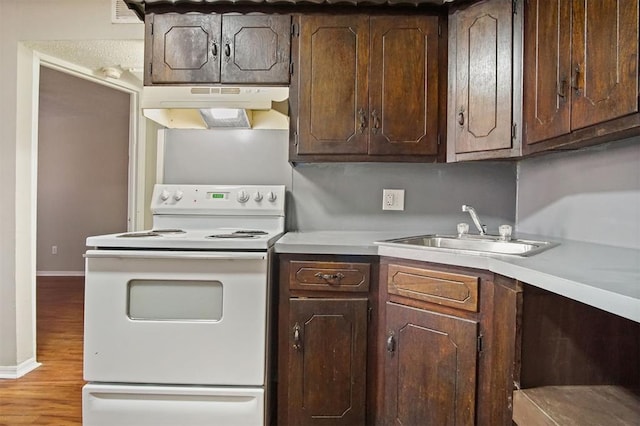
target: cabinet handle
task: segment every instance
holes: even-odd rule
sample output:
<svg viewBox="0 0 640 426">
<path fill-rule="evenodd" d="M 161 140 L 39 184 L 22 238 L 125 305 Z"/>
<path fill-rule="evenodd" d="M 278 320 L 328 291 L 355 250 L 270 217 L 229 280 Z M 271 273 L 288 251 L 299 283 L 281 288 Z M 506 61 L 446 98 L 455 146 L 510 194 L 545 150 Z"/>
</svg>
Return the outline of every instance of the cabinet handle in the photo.
<svg viewBox="0 0 640 426">
<path fill-rule="evenodd" d="M 228 59 L 230 57 L 231 53 L 231 47 L 229 42 L 225 43 L 225 55 Z"/>
<path fill-rule="evenodd" d="M 317 272 L 314 276 L 328 282 L 331 285 L 333 281 L 337 281 L 337 283 L 341 283 L 339 282 L 344 278 L 344 274 L 340 273 L 332 274 L 324 274 L 320 272 Z"/>
<path fill-rule="evenodd" d="M 566 97 L 566 92 L 567 80 L 565 79 L 561 80 L 560 89 L 557 94 L 557 95 L 563 99 L 567 98 Z"/>
<path fill-rule="evenodd" d="M 300 336 L 301 328 L 299 324 L 300 323 L 296 323 L 293 328 L 293 339 L 294 343 L 293 344 L 293 348 L 298 351 L 302 351 L 302 345 Z"/>
<path fill-rule="evenodd" d="M 464 107 L 460 107 L 458 115 L 458 123 L 460 127 L 464 126 L 465 120 L 464 111 Z"/>
<path fill-rule="evenodd" d="M 217 42 L 213 42 L 212 45 L 212 55 L 214 58 L 217 57 L 218 53 L 218 47 Z"/>
<path fill-rule="evenodd" d="M 395 337 L 393 332 L 389 332 L 389 335 L 386 341 L 386 348 L 387 350 L 391 355 L 394 351 L 395 353 Z"/>
<path fill-rule="evenodd" d="M 365 112 L 361 107 L 358 111 L 359 121 L 360 122 L 359 129 L 359 133 L 363 133 L 365 128 L 366 128 L 366 116 Z"/>
<path fill-rule="evenodd" d="M 572 86 L 572 88 L 574 91 L 576 96 L 580 96 L 581 94 L 580 81 L 581 73 L 582 75 L 580 64 L 576 64 L 575 68 L 574 69 L 574 78 Z"/>
<path fill-rule="evenodd" d="M 371 114 L 371 115 L 373 118 L 373 123 L 372 132 L 374 135 L 377 134 L 378 130 L 379 130 L 380 126 L 379 114 L 378 114 L 377 110 L 374 109 Z"/>
</svg>

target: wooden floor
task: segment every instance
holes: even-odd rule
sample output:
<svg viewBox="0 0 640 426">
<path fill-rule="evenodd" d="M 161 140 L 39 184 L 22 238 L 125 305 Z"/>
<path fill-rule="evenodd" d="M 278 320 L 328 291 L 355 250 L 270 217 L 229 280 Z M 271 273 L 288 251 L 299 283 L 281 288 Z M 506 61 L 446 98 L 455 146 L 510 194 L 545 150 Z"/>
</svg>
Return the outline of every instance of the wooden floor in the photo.
<svg viewBox="0 0 640 426">
<path fill-rule="evenodd" d="M 81 389 L 84 383 L 82 377 L 83 321 L 84 277 L 65 278 L 38 278 L 36 297 L 37 303 L 37 361 L 43 365 L 17 380 L 0 380 L 0 426 L 20 425 L 81 425 Z"/>
</svg>

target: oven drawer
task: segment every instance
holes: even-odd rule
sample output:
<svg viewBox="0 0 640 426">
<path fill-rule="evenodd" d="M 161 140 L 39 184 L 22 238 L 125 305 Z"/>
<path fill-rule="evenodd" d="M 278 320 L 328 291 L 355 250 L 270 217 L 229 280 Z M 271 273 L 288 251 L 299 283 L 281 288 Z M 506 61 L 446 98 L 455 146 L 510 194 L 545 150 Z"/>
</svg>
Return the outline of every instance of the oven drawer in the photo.
<svg viewBox="0 0 640 426">
<path fill-rule="evenodd" d="M 326 291 L 349 292 L 360 292 L 365 293 L 369 291 L 370 277 L 370 271 L 371 267 L 369 263 L 303 261 L 291 260 L 289 263 L 289 284 L 291 290 L 305 290 Z"/>
<path fill-rule="evenodd" d="M 166 425 L 197 426 L 221 425 L 230 426 L 263 426 L 265 422 L 264 390 L 260 388 L 232 388 L 189 386 L 162 386 L 95 384 L 91 383 L 84 386 L 82 391 L 83 419 L 83 426 L 104 426 L 125 425 L 148 426 Z"/>
</svg>

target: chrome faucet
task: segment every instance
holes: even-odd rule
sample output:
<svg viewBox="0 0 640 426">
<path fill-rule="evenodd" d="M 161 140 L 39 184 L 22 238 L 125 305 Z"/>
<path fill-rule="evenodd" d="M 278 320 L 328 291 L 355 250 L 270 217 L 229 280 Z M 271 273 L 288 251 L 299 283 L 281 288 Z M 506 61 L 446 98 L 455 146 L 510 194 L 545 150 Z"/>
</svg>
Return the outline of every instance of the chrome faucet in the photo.
<svg viewBox="0 0 640 426">
<path fill-rule="evenodd" d="M 481 224 L 480 220 L 475 210 L 472 206 L 464 205 L 462 205 L 462 211 L 464 212 L 468 212 L 470 215 L 475 225 L 478 230 L 480 235 L 485 235 L 486 233 L 487 226 L 483 224 Z"/>
</svg>

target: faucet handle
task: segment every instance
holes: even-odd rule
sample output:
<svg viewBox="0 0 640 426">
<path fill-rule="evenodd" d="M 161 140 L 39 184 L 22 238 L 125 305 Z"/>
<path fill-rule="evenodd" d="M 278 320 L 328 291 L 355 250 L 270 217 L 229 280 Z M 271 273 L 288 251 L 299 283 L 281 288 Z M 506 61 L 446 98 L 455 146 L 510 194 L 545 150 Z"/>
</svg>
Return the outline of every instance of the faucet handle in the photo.
<svg viewBox="0 0 640 426">
<path fill-rule="evenodd" d="M 512 231 L 512 227 L 509 225 L 500 225 L 498 229 L 500 237 L 504 240 L 509 240 L 511 239 Z"/>
<path fill-rule="evenodd" d="M 468 233 L 469 229 L 469 224 L 467 223 L 459 223 L 458 225 L 457 223 L 457 228 L 458 236 L 462 236 Z"/>
</svg>

